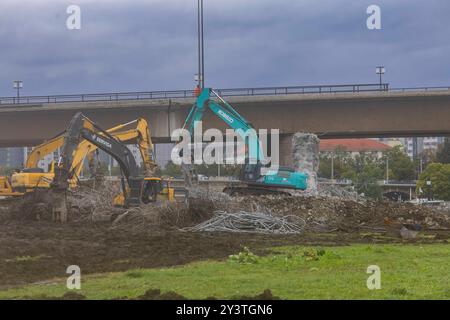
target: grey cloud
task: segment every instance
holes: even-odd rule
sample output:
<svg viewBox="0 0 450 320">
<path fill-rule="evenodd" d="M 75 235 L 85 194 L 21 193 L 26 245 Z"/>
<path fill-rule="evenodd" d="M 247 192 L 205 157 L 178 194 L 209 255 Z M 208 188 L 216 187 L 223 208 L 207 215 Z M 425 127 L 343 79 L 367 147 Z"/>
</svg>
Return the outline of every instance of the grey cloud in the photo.
<svg viewBox="0 0 450 320">
<path fill-rule="evenodd" d="M 247 0 L 205 1 L 206 43 L 206 78 L 208 86 L 221 87 L 376 82 L 374 67 L 379 64 L 387 65 L 386 79 L 394 86 L 450 85 L 448 66 L 450 25 L 447 20 L 450 4 L 447 0 L 420 1 L 416 0 L 352 0 L 305 0 Z M 13 95 L 11 80 L 19 77 L 25 81 L 24 94 L 45 94 L 139 90 L 181 89 L 194 87 L 193 76 L 196 72 L 196 0 L 142 1 L 87 0 L 78 2 L 82 9 L 82 31 L 69 31 L 65 28 L 66 8 L 72 1 L 27 1 L 16 4 L 0 4 L 0 39 L 2 46 L 0 53 L 0 95 Z M 366 27 L 366 7 L 375 2 L 382 7 L 383 31 L 369 31 Z"/>
</svg>

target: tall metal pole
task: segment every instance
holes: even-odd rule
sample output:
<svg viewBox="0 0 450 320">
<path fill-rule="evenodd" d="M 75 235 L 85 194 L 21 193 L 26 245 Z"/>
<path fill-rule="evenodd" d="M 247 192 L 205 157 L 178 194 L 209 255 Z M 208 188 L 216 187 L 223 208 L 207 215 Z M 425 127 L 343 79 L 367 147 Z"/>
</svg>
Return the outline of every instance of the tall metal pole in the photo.
<svg viewBox="0 0 450 320">
<path fill-rule="evenodd" d="M 203 0 L 198 0 L 198 83 L 199 87 L 203 89 L 204 87 L 204 64 L 205 66 L 204 59 L 204 33 L 203 4 Z"/>
<path fill-rule="evenodd" d="M 204 22 L 203 16 L 204 18 L 203 11 L 203 0 L 201 0 L 201 36 L 202 46 L 201 44 L 202 50 L 202 90 L 205 86 L 205 80 L 204 55 L 204 25 L 203 20 Z"/>
<path fill-rule="evenodd" d="M 389 159 L 387 155 L 386 157 L 386 178 L 388 184 L 389 182 Z"/>
<path fill-rule="evenodd" d="M 200 1 L 202 0 L 198 0 L 198 22 L 197 20 L 198 28 L 198 76 L 197 74 L 198 80 L 198 85 L 200 88 L 202 87 L 201 82 L 201 22 L 200 24 L 201 16 L 201 8 Z"/>
</svg>

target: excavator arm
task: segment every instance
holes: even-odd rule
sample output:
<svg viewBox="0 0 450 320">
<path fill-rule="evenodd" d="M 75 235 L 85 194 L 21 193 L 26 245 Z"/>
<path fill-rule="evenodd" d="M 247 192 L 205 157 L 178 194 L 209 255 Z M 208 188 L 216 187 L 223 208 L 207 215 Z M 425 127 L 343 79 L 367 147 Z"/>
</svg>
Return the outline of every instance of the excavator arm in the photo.
<svg viewBox="0 0 450 320">
<path fill-rule="evenodd" d="M 137 141 L 139 147 L 146 171 L 148 171 L 148 175 L 150 175 L 154 172 L 156 165 L 154 154 L 154 146 L 152 141 L 148 124 L 146 120 L 140 117 L 139 119 L 123 124 L 114 127 L 107 130 L 107 132 L 117 137 L 120 141 L 126 142 Z M 40 160 L 41 160 L 47 155 L 62 147 L 64 140 L 64 132 L 55 137 L 33 148 L 27 157 L 25 165 L 25 169 L 36 168 Z M 135 123 L 137 123 L 135 129 L 128 129 L 123 131 L 119 131 L 130 126 Z M 86 142 L 84 148 L 88 148 L 88 147 Z M 93 148 L 92 144 L 90 148 Z"/>
<path fill-rule="evenodd" d="M 106 131 L 114 138 L 126 144 L 129 143 L 136 143 L 139 148 L 140 154 L 142 158 L 144 167 L 144 174 L 146 177 L 150 177 L 154 175 L 157 166 L 154 153 L 154 146 L 152 142 L 150 132 L 147 121 L 142 118 L 140 118 L 131 122 L 118 126 Z M 94 144 L 88 141 L 84 140 L 78 146 L 74 152 L 73 162 L 70 170 L 74 173 L 73 177 L 79 177 L 83 166 L 84 159 L 87 157 L 92 168 L 92 166 L 94 151 L 98 150 L 98 147 Z M 118 131 L 132 124 L 136 124 L 136 128 L 122 131 Z"/>
<path fill-rule="evenodd" d="M 256 133 L 252 124 L 237 112 L 234 108 L 211 89 L 205 88 L 201 92 L 186 119 L 183 128 L 189 130 L 192 136 L 198 124 L 203 118 L 205 112 L 209 109 L 219 118 L 236 131 L 240 136 L 244 142 L 247 148 L 247 152 L 240 179 L 244 182 L 251 186 L 247 190 L 253 189 L 249 194 L 253 191 L 258 194 L 271 193 L 277 193 L 276 189 L 292 189 L 305 190 L 307 177 L 304 173 L 296 172 L 292 169 L 288 168 L 281 168 L 277 171 L 271 170 L 266 170 L 265 174 L 262 174 L 262 169 L 265 164 L 264 154 L 261 142 Z M 187 182 L 190 186 L 191 181 L 199 180 L 195 178 L 195 171 L 192 165 L 183 167 L 185 173 Z M 219 103 L 211 99 L 212 94 L 218 99 Z"/>
<path fill-rule="evenodd" d="M 198 124 L 202 120 L 206 110 L 209 109 L 219 118 L 238 133 L 244 142 L 249 146 L 248 151 L 248 163 L 254 163 L 264 161 L 264 156 L 260 141 L 259 140 L 254 129 L 253 125 L 237 112 L 232 106 L 219 96 L 216 92 L 209 88 L 205 88 L 201 93 L 185 121 L 183 128 L 188 130 L 192 136 Z M 211 99 L 211 94 L 215 95 L 222 103 L 222 105 Z"/>
<path fill-rule="evenodd" d="M 247 152 L 245 160 L 245 164 L 241 173 L 241 179 L 247 181 L 255 181 L 259 179 L 261 175 L 262 162 L 264 161 L 264 155 L 261 143 L 252 124 L 241 115 L 228 103 L 215 92 L 211 89 L 205 88 L 198 97 L 196 102 L 192 108 L 182 128 L 189 130 L 192 137 L 197 126 L 202 119 L 205 113 L 208 109 L 230 127 L 235 130 L 247 147 Z M 197 181 L 196 173 L 192 165 L 188 166 L 184 165 L 183 169 L 189 185 L 192 181 Z M 211 99 L 211 94 L 215 95 L 222 104 Z"/>
<path fill-rule="evenodd" d="M 32 171 L 37 170 L 38 162 L 46 156 L 62 147 L 64 142 L 64 133 L 63 133 L 35 147 L 28 155 L 24 170 L 21 172 L 13 174 L 12 178 L 13 182 L 13 189 L 26 190 L 35 187 L 48 187 L 49 180 L 53 179 L 53 171 L 48 172 Z M 107 130 L 112 136 L 121 141 L 128 144 L 137 144 L 142 158 L 146 177 L 152 177 L 157 166 L 155 158 L 154 149 L 147 121 L 143 117 L 133 121 L 113 127 Z M 71 183 L 72 186 L 77 184 L 77 180 L 80 176 L 83 166 L 85 158 L 88 158 L 90 170 L 92 174 L 94 171 L 94 152 L 99 149 L 93 144 L 88 141 L 83 140 L 78 146 L 74 156 L 72 166 L 70 170 L 74 173 Z M 133 124 L 134 127 L 130 128 Z"/>
<path fill-rule="evenodd" d="M 39 161 L 43 159 L 47 155 L 55 151 L 62 146 L 64 139 L 64 132 L 59 135 L 47 141 L 42 144 L 35 147 L 29 154 L 25 163 L 25 168 L 28 169 L 39 167 L 38 166 Z"/>
<path fill-rule="evenodd" d="M 125 197 L 125 204 L 131 207 L 140 205 L 140 200 L 143 177 L 139 175 L 138 167 L 133 155 L 126 145 L 101 128 L 96 124 L 79 112 L 71 121 L 69 126 L 64 136 L 64 143 L 61 151 L 61 155 L 57 166 L 55 166 L 55 177 L 51 183 L 51 187 L 56 190 L 67 190 L 68 186 L 68 181 L 72 179 L 76 173 L 73 163 L 82 158 L 82 153 L 79 152 L 79 145 L 85 140 L 89 143 L 111 155 L 118 163 L 121 169 L 123 176 L 127 179 L 129 190 L 129 195 Z"/>
</svg>

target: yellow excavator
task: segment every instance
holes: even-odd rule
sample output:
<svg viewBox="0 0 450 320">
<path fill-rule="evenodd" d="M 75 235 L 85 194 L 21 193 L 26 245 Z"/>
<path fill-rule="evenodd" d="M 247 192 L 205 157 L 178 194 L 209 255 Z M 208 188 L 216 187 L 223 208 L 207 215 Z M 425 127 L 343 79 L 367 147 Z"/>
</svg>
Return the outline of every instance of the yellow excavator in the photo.
<svg viewBox="0 0 450 320">
<path fill-rule="evenodd" d="M 9 196 L 13 195 L 18 196 L 35 191 L 39 189 L 48 189 L 53 181 L 55 175 L 54 170 L 55 165 L 52 161 L 48 172 L 45 172 L 41 169 L 37 167 L 40 160 L 47 155 L 62 147 L 64 143 L 65 132 L 33 149 L 27 158 L 24 169 L 17 173 L 13 173 L 10 184 L 7 177 L 0 177 L 0 195 Z M 164 200 L 174 201 L 174 190 L 170 185 L 170 180 L 165 180 L 154 176 L 154 172 L 157 166 L 154 157 L 154 149 L 147 121 L 140 117 L 139 119 L 113 127 L 105 132 L 123 143 L 135 143 L 138 145 L 144 166 L 144 173 L 145 179 L 155 185 L 160 192 L 148 201 Z M 77 146 L 73 156 L 70 168 L 71 173 L 71 177 L 68 182 L 70 188 L 75 188 L 78 184 L 78 179 L 82 170 L 85 158 L 88 158 L 91 169 L 94 161 L 94 154 L 98 147 L 86 140 L 82 140 Z M 115 206 L 122 206 L 126 203 L 123 193 L 115 197 L 113 201 Z M 135 123 L 137 125 L 130 129 L 128 128 Z"/>
<path fill-rule="evenodd" d="M 116 204 L 120 203 L 125 207 L 136 207 L 144 203 L 156 201 L 163 191 L 162 179 L 151 176 L 145 176 L 140 173 L 139 168 L 131 151 L 126 144 L 103 129 L 81 113 L 78 113 L 71 121 L 64 135 L 64 140 L 59 160 L 54 169 L 55 175 L 48 191 L 43 196 L 43 202 L 51 206 L 53 220 L 64 222 L 67 220 L 67 204 L 66 193 L 77 170 L 77 165 L 86 154 L 96 148 L 104 151 L 116 160 L 120 167 L 122 175 L 122 199 L 115 199 Z M 152 174 L 156 165 L 151 151 L 153 150 L 148 125 L 142 137 L 137 141 L 141 151 L 145 151 L 143 157 L 146 175 Z M 170 201 L 174 196 L 173 189 L 166 185 L 165 195 Z M 86 140 L 86 146 L 82 145 Z"/>
</svg>

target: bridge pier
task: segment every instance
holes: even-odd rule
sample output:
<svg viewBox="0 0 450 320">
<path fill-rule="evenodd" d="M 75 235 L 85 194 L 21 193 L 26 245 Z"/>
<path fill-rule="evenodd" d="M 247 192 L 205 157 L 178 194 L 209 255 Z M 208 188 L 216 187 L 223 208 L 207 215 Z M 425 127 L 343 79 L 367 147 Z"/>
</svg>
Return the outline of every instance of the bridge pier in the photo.
<svg viewBox="0 0 450 320">
<path fill-rule="evenodd" d="M 294 167 L 293 166 L 293 155 L 292 142 L 293 134 L 282 134 L 281 136 L 280 134 L 279 152 L 279 156 L 280 166 Z"/>
</svg>

